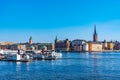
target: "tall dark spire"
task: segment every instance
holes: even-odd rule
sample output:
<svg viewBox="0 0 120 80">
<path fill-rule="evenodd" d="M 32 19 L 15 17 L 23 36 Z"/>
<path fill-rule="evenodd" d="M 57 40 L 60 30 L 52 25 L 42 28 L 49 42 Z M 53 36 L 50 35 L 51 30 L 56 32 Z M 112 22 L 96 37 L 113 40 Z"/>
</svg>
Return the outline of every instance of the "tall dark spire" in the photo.
<svg viewBox="0 0 120 80">
<path fill-rule="evenodd" d="M 93 37 L 93 41 L 96 42 L 98 41 L 98 37 L 96 29 L 96 25 L 94 25 L 94 32 Z"/>
<path fill-rule="evenodd" d="M 97 35 L 96 29 L 96 25 L 94 25 L 94 35 Z"/>
</svg>

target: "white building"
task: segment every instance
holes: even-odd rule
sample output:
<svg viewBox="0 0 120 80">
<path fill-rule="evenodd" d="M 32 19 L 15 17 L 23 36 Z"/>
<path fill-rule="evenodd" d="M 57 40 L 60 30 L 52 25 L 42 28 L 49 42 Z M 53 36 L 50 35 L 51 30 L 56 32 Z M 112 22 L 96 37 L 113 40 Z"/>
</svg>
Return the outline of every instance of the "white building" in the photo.
<svg viewBox="0 0 120 80">
<path fill-rule="evenodd" d="M 88 51 L 89 50 L 88 47 L 88 43 L 84 43 L 83 46 L 83 51 Z"/>
<path fill-rule="evenodd" d="M 87 42 L 84 40 L 77 39 L 72 41 L 72 46 L 81 45 L 82 45 Z"/>
<path fill-rule="evenodd" d="M 74 51 L 83 51 L 83 44 L 85 44 L 87 42 L 84 40 L 77 39 L 72 41 L 72 46 Z"/>
</svg>

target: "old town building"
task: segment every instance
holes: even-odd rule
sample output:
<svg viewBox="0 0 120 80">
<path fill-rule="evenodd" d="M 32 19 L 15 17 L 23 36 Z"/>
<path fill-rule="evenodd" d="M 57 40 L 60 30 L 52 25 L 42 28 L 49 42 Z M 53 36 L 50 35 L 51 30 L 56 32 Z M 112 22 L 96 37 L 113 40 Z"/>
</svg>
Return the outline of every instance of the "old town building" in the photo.
<svg viewBox="0 0 120 80">
<path fill-rule="evenodd" d="M 75 39 L 77 40 L 74 40 L 71 42 L 73 50 L 76 51 L 83 51 L 83 44 L 87 43 L 86 42 L 85 40 Z"/>
<path fill-rule="evenodd" d="M 57 36 L 56 38 L 55 41 L 55 50 L 58 51 L 70 51 L 70 41 L 68 39 L 64 40 L 58 40 Z"/>
<path fill-rule="evenodd" d="M 91 51 L 89 52 L 94 51 L 102 51 L 103 47 L 102 49 L 102 44 L 101 43 L 89 42 L 88 43 L 88 51 Z"/>
<path fill-rule="evenodd" d="M 114 45 L 112 41 L 111 42 L 107 42 L 107 49 L 109 50 L 113 50 L 114 49 Z"/>
</svg>

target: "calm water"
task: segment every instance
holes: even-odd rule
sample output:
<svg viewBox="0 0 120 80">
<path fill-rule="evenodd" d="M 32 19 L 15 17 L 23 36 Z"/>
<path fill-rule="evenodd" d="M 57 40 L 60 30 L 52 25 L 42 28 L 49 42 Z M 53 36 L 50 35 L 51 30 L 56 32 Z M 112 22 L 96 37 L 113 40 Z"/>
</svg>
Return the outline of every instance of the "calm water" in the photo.
<svg viewBox="0 0 120 80">
<path fill-rule="evenodd" d="M 50 61 L 34 61 L 30 63 L 24 63 L 6 62 L 0 62 L 0 80 L 119 80 L 120 78 L 120 53 L 63 53 L 63 59 L 56 60 Z"/>
</svg>

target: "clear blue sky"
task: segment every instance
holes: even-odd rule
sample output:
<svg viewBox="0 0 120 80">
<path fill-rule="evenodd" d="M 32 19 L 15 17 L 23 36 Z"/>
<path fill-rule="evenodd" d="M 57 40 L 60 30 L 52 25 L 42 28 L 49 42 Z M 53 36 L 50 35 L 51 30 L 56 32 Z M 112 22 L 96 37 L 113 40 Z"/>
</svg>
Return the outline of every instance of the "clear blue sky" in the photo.
<svg viewBox="0 0 120 80">
<path fill-rule="evenodd" d="M 120 1 L 118 0 L 116 2 L 113 0 L 0 0 L 0 41 L 6 41 L 23 42 L 27 42 L 30 36 L 32 36 L 34 42 L 54 42 L 55 36 L 58 35 L 58 38 L 61 39 L 69 38 L 70 40 L 77 39 L 81 39 L 92 40 L 93 31 L 94 25 L 95 23 L 97 26 L 97 31 L 99 36 L 99 40 L 105 40 L 103 39 L 110 40 L 120 40 L 120 36 L 119 38 L 120 32 Z"/>
</svg>

